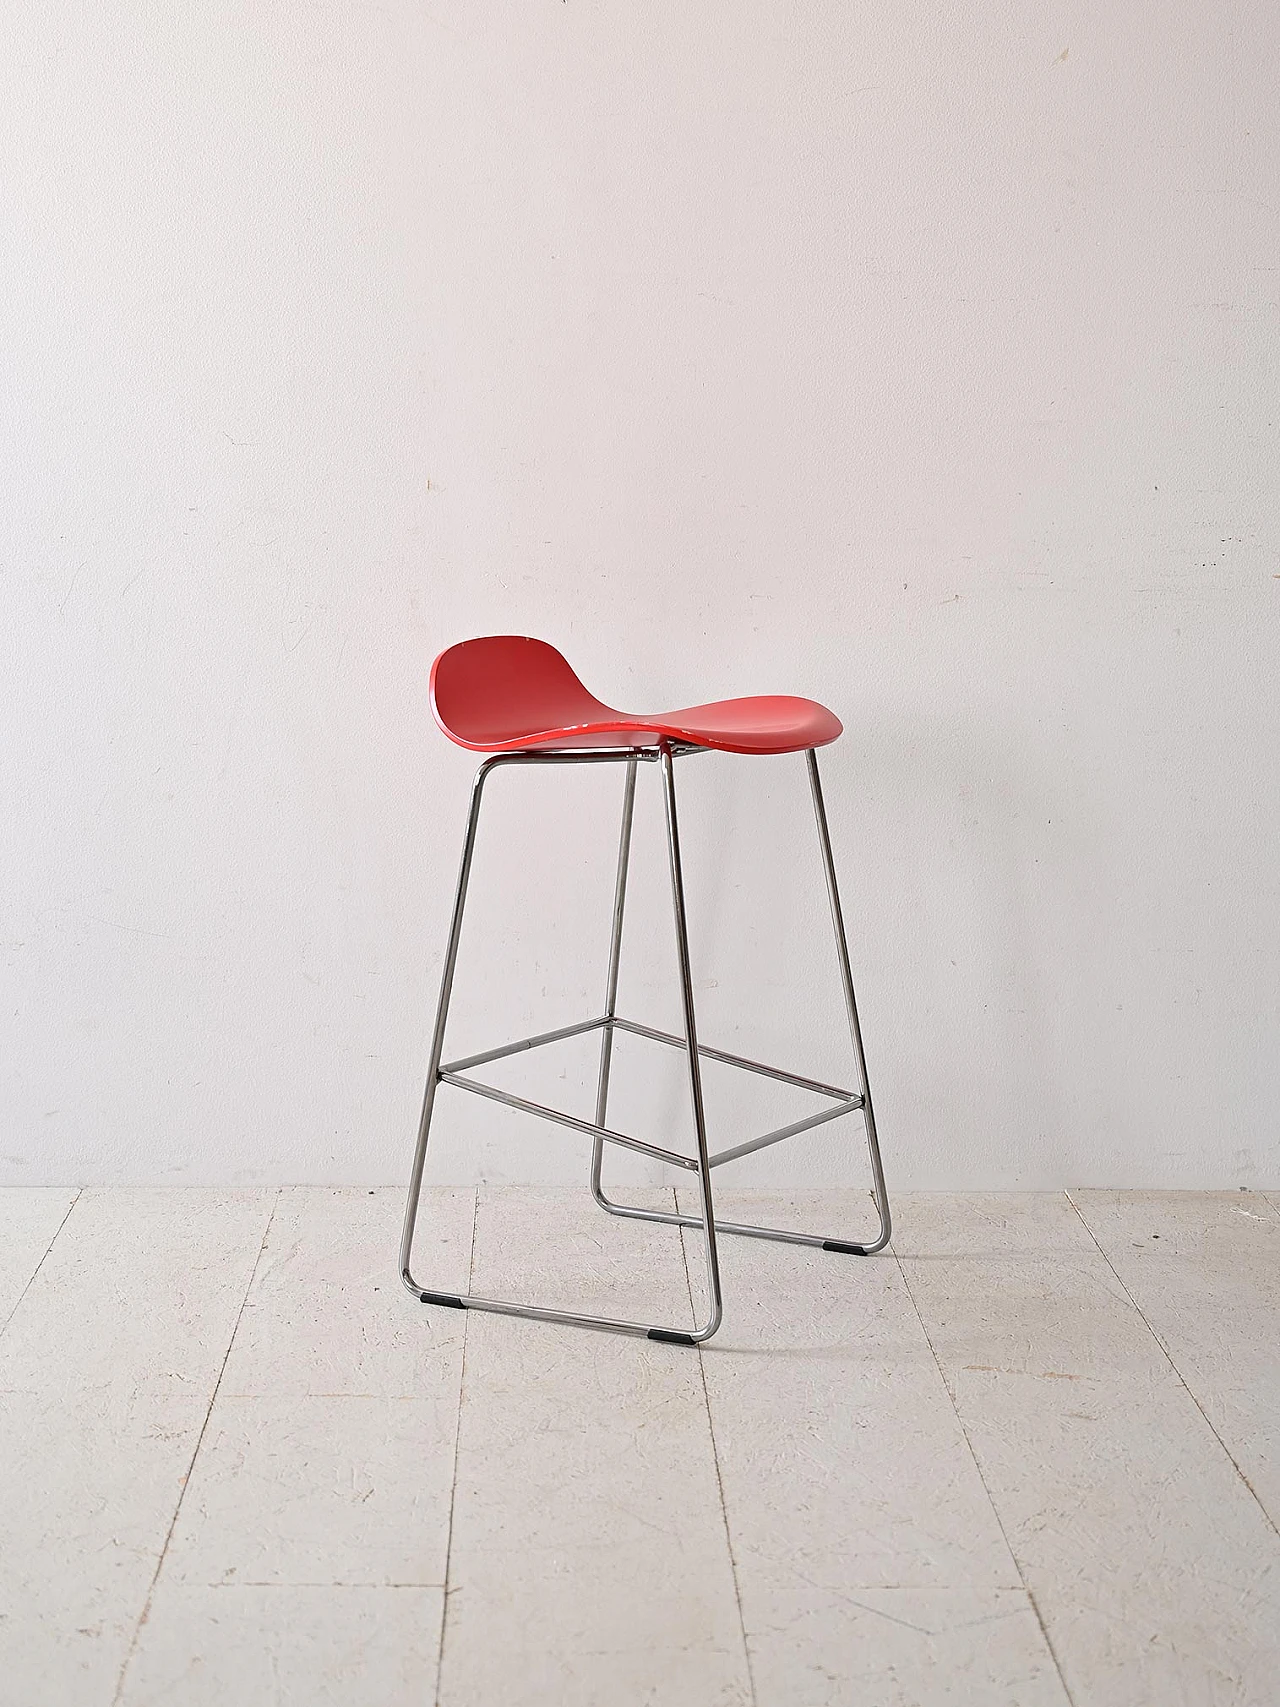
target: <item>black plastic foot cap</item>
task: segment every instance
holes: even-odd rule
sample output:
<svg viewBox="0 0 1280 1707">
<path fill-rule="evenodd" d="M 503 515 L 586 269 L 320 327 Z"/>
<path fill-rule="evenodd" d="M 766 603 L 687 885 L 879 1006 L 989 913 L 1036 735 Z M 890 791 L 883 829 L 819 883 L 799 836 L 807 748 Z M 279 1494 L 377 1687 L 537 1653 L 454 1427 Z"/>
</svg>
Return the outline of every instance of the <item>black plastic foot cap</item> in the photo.
<svg viewBox="0 0 1280 1707">
<path fill-rule="evenodd" d="M 459 1296 L 424 1290 L 420 1293 L 421 1302 L 459 1309 L 465 1308 L 463 1301 Z"/>
<path fill-rule="evenodd" d="M 866 1248 L 860 1244 L 843 1242 L 835 1240 L 823 1240 L 822 1250 L 846 1254 L 861 1255 L 867 1255 Z"/>
<path fill-rule="evenodd" d="M 688 1333 L 654 1327 L 648 1330 L 647 1337 L 653 1340 L 682 1345 L 693 1346 L 697 1344 L 696 1340 Z"/>
</svg>

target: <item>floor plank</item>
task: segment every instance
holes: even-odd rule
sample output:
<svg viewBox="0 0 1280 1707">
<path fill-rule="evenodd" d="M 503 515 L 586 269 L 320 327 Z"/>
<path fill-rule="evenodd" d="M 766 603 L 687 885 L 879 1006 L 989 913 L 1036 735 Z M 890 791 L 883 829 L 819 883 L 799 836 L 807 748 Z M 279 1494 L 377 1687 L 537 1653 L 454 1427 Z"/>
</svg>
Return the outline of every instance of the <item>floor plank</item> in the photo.
<svg viewBox="0 0 1280 1707">
<path fill-rule="evenodd" d="M 186 1585 L 396 1586 L 443 1587 L 457 1415 L 457 1387 L 418 1398 L 347 1397 L 219 1398 L 202 1443 L 165 1564 L 165 1578 Z"/>
<path fill-rule="evenodd" d="M 460 1313 L 417 1306 L 400 1285 L 396 1262 L 402 1193 L 299 1188 L 282 1194 L 173 1533 L 153 1605 L 126 1680 L 121 1706 L 153 1699 L 189 1647 L 194 1673 L 183 1684 L 209 1700 L 233 1672 L 239 1707 L 275 1702 L 277 1670 L 297 1664 L 320 1700 L 365 1703 L 367 1681 L 341 1657 L 373 1641 L 376 1667 L 393 1664 L 394 1648 L 378 1648 L 377 1601 L 357 1591 L 385 1588 L 387 1615 L 401 1635 L 412 1634 L 403 1671 L 387 1672 L 388 1689 L 430 1691 L 435 1684 L 460 1396 L 464 1323 Z M 465 1284 L 474 1218 L 474 1194 L 468 1190 L 423 1193 L 422 1257 Z M 289 1623 L 300 1606 L 307 1626 L 334 1620 L 318 1657 L 302 1653 Z M 221 1653 L 222 1625 L 231 1619 L 230 1656 Z"/>
<path fill-rule="evenodd" d="M 1079 1192 L 1070 1194 L 1088 1227 L 1272 1521 L 1280 1527 L 1280 1219 L 1252 1193 Z"/>
<path fill-rule="evenodd" d="M 60 1188 L 7 1187 L 0 1190 L 0 1334 L 8 1321 L 63 1223 L 78 1193 Z"/>
<path fill-rule="evenodd" d="M 43 1395 L 28 1391 L 0 1393 L 0 1703 L 5 1707 L 109 1707 L 146 1600 L 207 1409 L 208 1398 L 144 1395 L 135 1400 L 117 1394 Z"/>
<path fill-rule="evenodd" d="M 1029 1597 L 1023 1589 L 866 1587 L 839 1592 L 798 1583 L 758 1610 L 752 1621 L 753 1672 L 758 1703 L 796 1707 L 847 1707 L 856 1702 L 888 1707 L 1066 1707 L 1067 1699 Z"/>
<path fill-rule="evenodd" d="M 277 1193 L 139 1189 L 85 1191 L 0 1342 L 0 1386 L 43 1393 L 117 1393 L 209 1397 L 221 1368 Z"/>
<path fill-rule="evenodd" d="M 1272 1702 L 1280 1663 L 1280 1542 L 1065 1195 L 993 1196 L 910 1199 L 900 1202 L 895 1245 L 996 1506 L 1077 1707 L 1162 1707 L 1173 1700 L 1207 1707 L 1259 1707 Z"/>
<path fill-rule="evenodd" d="M 747 1707 L 750 1689 L 698 1361 L 685 1347 L 470 1312 L 440 1699 L 442 1707 L 643 1702 L 649 1707 Z M 591 1201 L 582 1193 L 481 1192 L 472 1287 L 477 1291 L 690 1324 L 689 1297 L 677 1233 L 608 1217 Z"/>
<path fill-rule="evenodd" d="M 0 1702 L 29 1707 L 75 1702 L 78 1707 L 107 1707 L 146 1600 L 267 1225 L 275 1192 L 85 1191 L 0 1340 L 0 1602 Z"/>
<path fill-rule="evenodd" d="M 400 1283 L 397 1258 L 404 1198 L 402 1191 L 300 1188 L 283 1191 L 224 1376 L 222 1397 L 420 1397 L 456 1387 L 462 1335 L 460 1314 L 416 1305 Z M 424 1190 L 415 1245 L 414 1264 L 441 1286 L 466 1287 L 476 1198 L 472 1190 Z"/>
<path fill-rule="evenodd" d="M 261 1587 L 191 1588 L 169 1582 L 159 1586 L 146 1638 L 127 1679 L 120 1707 L 241 1707 L 249 1703 L 283 1707 L 431 1707 L 443 1593 L 438 1589 L 404 1589 Z"/>
<path fill-rule="evenodd" d="M 10 1247 L 21 1300 L 0 1343 L 0 1707 L 197 1707 L 233 1699 L 239 1707 L 637 1703 L 705 1707 L 1064 1707 L 1231 1707 L 1273 1707 L 1280 1666 L 1280 1539 L 1264 1508 L 1275 1502 L 1279 1210 L 1273 1194 L 1078 1194 L 903 1198 L 893 1258 L 864 1259 L 724 1238 L 725 1328 L 703 1351 L 417 1304 L 396 1276 L 401 1193 L 299 1189 L 275 1193 L 88 1191 L 44 1250 L 56 1196 L 29 1210 L 27 1254 Z M 701 1251 L 672 1232 L 604 1217 L 586 1192 L 430 1192 L 416 1264 L 441 1288 L 476 1288 L 688 1324 Z M 795 1223 L 851 1224 L 857 1197 L 775 1193 L 768 1212 Z"/>
<path fill-rule="evenodd" d="M 727 1313 L 724 1328 L 701 1352 L 759 1707 L 838 1707 L 855 1685 L 877 1702 L 1066 1703 L 1052 1660 L 897 1266 L 891 1257 L 861 1259 L 802 1247 L 726 1236 L 719 1243 Z M 724 1217 L 793 1228 L 856 1225 L 866 1206 L 863 1193 L 720 1193 Z M 990 1642 L 991 1621 L 1000 1621 L 1001 1642 Z M 701 1240 L 689 1232 L 690 1260 Z"/>
</svg>

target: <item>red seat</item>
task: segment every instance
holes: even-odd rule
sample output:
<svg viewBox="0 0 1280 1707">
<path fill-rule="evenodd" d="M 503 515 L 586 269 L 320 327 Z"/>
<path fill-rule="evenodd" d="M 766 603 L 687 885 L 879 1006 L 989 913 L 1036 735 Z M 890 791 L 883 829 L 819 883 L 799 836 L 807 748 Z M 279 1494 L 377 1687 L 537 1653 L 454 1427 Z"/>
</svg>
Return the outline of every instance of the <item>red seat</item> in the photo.
<svg viewBox="0 0 1280 1707">
<path fill-rule="evenodd" d="M 722 701 L 669 712 L 629 715 L 599 701 L 585 688 L 563 656 L 546 642 L 519 636 L 490 636 L 459 643 L 442 652 L 432 667 L 430 688 L 433 713 L 446 736 L 470 750 L 494 752 L 524 749 L 655 745 L 659 738 L 738 753 L 783 754 L 828 745 L 842 733 L 842 724 L 832 712 L 812 700 L 791 696 L 759 696 Z"/>
</svg>

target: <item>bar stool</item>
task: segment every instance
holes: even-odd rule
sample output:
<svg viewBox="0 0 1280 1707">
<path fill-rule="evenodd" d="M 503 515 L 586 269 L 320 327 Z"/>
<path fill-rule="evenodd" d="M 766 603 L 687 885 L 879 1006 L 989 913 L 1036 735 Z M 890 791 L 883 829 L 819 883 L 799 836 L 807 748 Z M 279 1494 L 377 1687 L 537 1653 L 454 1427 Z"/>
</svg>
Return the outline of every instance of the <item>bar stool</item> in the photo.
<svg viewBox="0 0 1280 1707">
<path fill-rule="evenodd" d="M 716 1237 L 726 1234 L 777 1240 L 861 1257 L 882 1251 L 891 1237 L 890 1211 L 880 1157 L 816 752 L 843 732 L 836 715 L 814 701 L 788 696 L 747 697 L 649 716 L 617 712 L 591 695 L 556 648 L 534 638 L 495 636 L 466 641 L 444 650 L 432 666 L 430 690 L 434 715 L 445 735 L 464 748 L 488 754 L 474 780 L 434 1025 L 425 1094 L 413 1163 L 400 1252 L 402 1283 L 421 1303 L 494 1312 L 618 1332 L 692 1346 L 714 1335 L 723 1317 Z M 805 754 L 850 1029 L 858 1090 L 842 1089 L 698 1043 L 690 966 L 674 772 L 676 759 L 709 749 L 746 754 Z M 709 1283 L 707 1320 L 693 1331 L 429 1289 L 413 1276 L 411 1257 L 428 1140 L 439 1086 L 455 1087 L 580 1132 L 592 1140 L 590 1187 L 596 1202 L 610 1214 L 701 1231 Z M 505 765 L 621 763 L 626 768 L 604 1012 L 589 1019 L 444 1064 L 443 1047 L 483 792 L 490 773 Z M 862 1242 L 714 1219 L 712 1169 L 855 1110 L 863 1116 L 879 1228 L 874 1239 Z M 616 1006 L 637 765 L 658 763 L 663 779 L 675 932 L 683 1010 L 682 1037 L 619 1016 Z M 606 1123 L 613 1039 L 619 1030 L 684 1051 L 697 1149 L 693 1158 L 609 1128 Z M 700 1069 L 703 1058 L 762 1075 L 823 1098 L 827 1106 L 788 1125 L 709 1153 Z M 519 1052 L 593 1031 L 602 1033 L 594 1121 L 515 1096 L 473 1077 L 474 1069 Z M 605 1144 L 637 1152 L 695 1174 L 700 1192 L 700 1214 L 658 1211 L 614 1202 L 600 1182 Z"/>
</svg>

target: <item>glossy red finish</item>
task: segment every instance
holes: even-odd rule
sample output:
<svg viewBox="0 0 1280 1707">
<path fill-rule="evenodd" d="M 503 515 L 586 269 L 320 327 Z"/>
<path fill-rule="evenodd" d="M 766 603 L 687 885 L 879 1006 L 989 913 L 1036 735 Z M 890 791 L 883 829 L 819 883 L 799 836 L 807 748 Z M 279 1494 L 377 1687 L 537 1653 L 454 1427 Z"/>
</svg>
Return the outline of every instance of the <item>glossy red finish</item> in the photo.
<svg viewBox="0 0 1280 1707">
<path fill-rule="evenodd" d="M 585 688 L 562 655 L 546 642 L 519 636 L 491 636 L 458 643 L 438 656 L 431 671 L 431 702 L 438 724 L 455 743 L 472 750 L 494 752 L 536 748 L 598 747 L 617 745 L 653 746 L 659 738 L 738 753 L 783 754 L 828 744 L 838 738 L 843 726 L 831 711 L 811 700 L 790 696 L 755 696 L 651 714 L 628 714 L 605 705 Z"/>
</svg>

